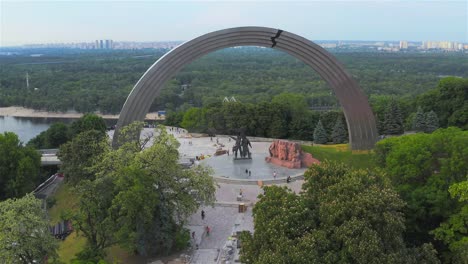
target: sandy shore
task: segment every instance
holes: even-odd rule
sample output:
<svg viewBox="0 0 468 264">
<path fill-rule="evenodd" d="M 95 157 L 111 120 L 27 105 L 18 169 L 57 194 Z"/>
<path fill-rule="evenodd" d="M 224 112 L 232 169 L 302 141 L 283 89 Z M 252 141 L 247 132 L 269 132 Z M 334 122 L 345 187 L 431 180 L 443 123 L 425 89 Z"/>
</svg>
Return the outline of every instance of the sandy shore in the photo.
<svg viewBox="0 0 468 264">
<path fill-rule="evenodd" d="M 37 110 L 21 107 L 17 107 L 13 106 L 14 107 L 0 107 L 0 116 L 24 117 L 39 118 L 79 118 L 84 115 L 81 113 L 52 112 Z M 148 113 L 146 116 L 146 120 L 164 120 L 164 116 L 158 117 L 157 113 Z M 119 115 L 96 114 L 106 119 L 118 119 Z"/>
</svg>

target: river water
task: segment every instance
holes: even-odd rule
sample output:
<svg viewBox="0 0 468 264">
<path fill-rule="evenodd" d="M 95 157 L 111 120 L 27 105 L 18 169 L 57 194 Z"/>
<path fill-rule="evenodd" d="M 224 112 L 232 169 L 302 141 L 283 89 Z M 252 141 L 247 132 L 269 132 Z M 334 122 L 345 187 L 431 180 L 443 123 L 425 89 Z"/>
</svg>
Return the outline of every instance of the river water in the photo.
<svg viewBox="0 0 468 264">
<path fill-rule="evenodd" d="M 17 134 L 20 140 L 25 144 L 31 139 L 38 135 L 43 131 L 47 130 L 53 122 L 59 122 L 70 123 L 74 120 L 70 119 L 44 118 L 30 118 L 18 117 L 4 116 L 0 116 L 0 133 L 7 132 L 13 132 Z"/>
<path fill-rule="evenodd" d="M 54 123 L 58 122 L 62 122 L 68 124 L 72 123 L 76 119 L 64 118 L 38 118 L 22 117 L 0 116 L 0 134 L 7 131 L 16 133 L 21 141 L 25 144 L 30 140 L 42 132 L 46 130 Z M 118 120 L 105 120 L 108 126 L 115 124 Z"/>
</svg>

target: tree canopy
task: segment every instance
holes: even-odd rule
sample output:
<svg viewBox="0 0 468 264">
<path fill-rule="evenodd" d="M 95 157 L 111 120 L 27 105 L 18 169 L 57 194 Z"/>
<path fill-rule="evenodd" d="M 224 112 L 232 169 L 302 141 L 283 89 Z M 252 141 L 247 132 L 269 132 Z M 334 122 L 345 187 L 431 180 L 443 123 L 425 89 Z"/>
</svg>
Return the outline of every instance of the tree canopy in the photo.
<svg viewBox="0 0 468 264">
<path fill-rule="evenodd" d="M 23 50 L 14 56 L 3 56 L 0 60 L 0 106 L 9 106 L 13 105 L 52 111 L 66 111 L 72 109 L 82 113 L 97 111 L 117 114 L 121 109 L 131 89 L 146 70 L 168 50 L 117 50 L 113 51 L 79 50 Z M 286 92 L 304 95 L 308 106 L 337 105 L 337 101 L 322 78 L 307 65 L 285 53 L 276 50 L 251 47 L 225 49 L 208 54 L 186 66 L 168 83 L 152 106 L 151 110 L 176 110 L 185 103 L 197 107 L 203 107 L 215 102 L 221 102 L 224 97 L 234 97 L 239 101 L 246 103 L 268 102 L 281 93 Z M 414 97 L 435 87 L 441 75 L 447 75 L 467 77 L 468 68 L 467 55 L 462 53 L 445 53 L 423 54 L 414 53 L 348 52 L 331 51 L 354 77 L 367 95 L 390 95 L 398 97 Z M 25 75 L 26 71 L 29 76 L 30 88 L 26 86 Z M 40 57 L 31 57 L 30 54 L 44 54 Z M 448 125 L 443 121 L 442 126 Z"/>
<path fill-rule="evenodd" d="M 57 257 L 58 241 L 49 233 L 49 226 L 45 211 L 41 207 L 41 201 L 37 199 L 31 194 L 27 194 L 21 198 L 11 199 L 0 202 L 0 259 L 5 263 L 22 263 L 26 264 L 35 263 L 47 263 L 47 259 L 51 260 Z"/>
<path fill-rule="evenodd" d="M 74 185 L 85 179 L 92 180 L 95 178 L 95 173 L 89 169 L 100 160 L 106 151 L 109 151 L 108 143 L 106 141 L 106 135 L 99 131 L 95 130 L 89 130 L 77 135 L 70 141 L 60 146 L 59 152 L 57 154 L 58 157 L 62 162 L 60 169 L 64 174 L 67 181 Z"/>
<path fill-rule="evenodd" d="M 463 214 L 464 202 L 450 197 L 449 188 L 453 185 L 466 180 L 468 169 L 468 144 L 468 131 L 462 131 L 453 127 L 446 129 L 440 129 L 430 134 L 417 134 L 385 139 L 377 143 L 375 150 L 376 163 L 385 170 L 401 197 L 408 204 L 405 208 L 407 230 L 404 238 L 413 245 L 420 245 L 428 242 L 432 242 L 445 261 L 449 261 L 453 255 L 447 247 L 435 240 L 431 231 L 439 227 L 441 223 L 456 219 L 455 215 Z"/>
<path fill-rule="evenodd" d="M 158 127 L 154 134 L 153 144 L 141 151 L 141 144 L 132 141 L 122 144 L 117 150 L 111 150 L 106 139 L 101 139 L 101 143 L 95 145 L 102 148 L 96 162 L 83 164 L 80 171 L 91 171 L 95 178 L 81 179 L 76 188 L 80 201 L 79 211 L 72 216 L 77 227 L 88 240 L 87 252 L 97 252 L 97 259 L 103 255 L 104 249 L 114 244 L 118 244 L 132 252 L 137 252 L 142 255 L 168 254 L 175 250 L 179 250 L 186 247 L 189 237 L 188 231 L 184 227 L 185 219 L 197 210 L 201 203 L 213 203 L 215 190 L 213 179 L 209 176 L 211 171 L 205 167 L 199 166 L 189 169 L 184 169 L 178 164 L 179 154 L 177 150 L 179 144 L 172 135 L 169 135 L 164 127 Z M 127 132 L 133 135 L 134 131 L 142 128 L 142 123 L 134 123 L 120 130 L 124 138 Z"/>
<path fill-rule="evenodd" d="M 39 175 L 40 165 L 40 155 L 37 151 L 30 147 L 24 147 L 20 141 L 17 135 L 11 132 L 5 132 L 0 135 L 0 200 L 15 197 L 21 197 L 27 193 L 31 192 L 41 180 Z"/>
<path fill-rule="evenodd" d="M 403 211 L 404 203 L 393 190 L 388 180 L 380 173 L 361 170 L 355 171 L 339 163 L 324 162 L 320 165 L 313 165 L 305 174 L 305 181 L 302 193 L 296 194 L 283 187 L 273 186 L 264 187 L 264 193 L 253 209 L 255 231 L 253 235 L 245 232 L 240 236 L 242 240 L 241 261 L 245 263 L 423 263 L 438 263 L 433 247 L 428 244 L 418 248 L 409 247 L 404 243 L 403 234 L 405 228 Z"/>
</svg>

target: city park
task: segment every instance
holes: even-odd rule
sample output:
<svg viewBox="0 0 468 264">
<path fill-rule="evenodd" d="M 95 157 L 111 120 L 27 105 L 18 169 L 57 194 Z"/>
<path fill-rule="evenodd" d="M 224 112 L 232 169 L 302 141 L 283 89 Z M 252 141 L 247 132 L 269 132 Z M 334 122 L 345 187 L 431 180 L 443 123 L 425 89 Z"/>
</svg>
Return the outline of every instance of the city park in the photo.
<svg viewBox="0 0 468 264">
<path fill-rule="evenodd" d="M 125 261 L 137 263 L 148 261 L 152 263 L 229 263 L 239 260 L 246 263 L 299 263 L 352 261 L 373 263 L 377 260 L 389 263 L 396 259 L 404 263 L 438 263 L 432 244 L 419 244 L 407 245 L 402 238 L 404 230 L 403 202 L 382 175 L 371 171 L 367 163 L 361 161 L 370 159 L 369 152 L 376 151 L 379 164 L 391 173 L 397 163 L 389 165 L 390 147 L 406 144 L 405 139 L 388 139 L 373 151 L 378 138 L 376 122 L 366 97 L 352 77 L 331 54 L 307 39 L 286 31 L 262 27 L 240 27 L 211 32 L 189 41 L 170 51 L 151 66 L 135 85 L 123 106 L 115 131 L 110 131 L 105 138 L 112 138 L 112 149 L 102 135 L 91 131 L 85 132 L 60 148 L 59 156 L 66 181 L 75 187 L 62 188 L 56 193 L 57 203 L 50 211 L 50 218 L 56 221 L 65 218 L 72 219 L 75 230 L 61 245 L 59 256 L 70 261 L 75 255 L 84 262 L 111 257 L 113 262 L 128 257 L 114 251 L 116 245 L 136 253 Z M 313 142 L 291 141 L 264 138 L 246 137 L 241 127 L 229 135 L 196 134 L 177 127 L 142 129 L 142 123 L 152 103 L 168 80 L 191 61 L 216 50 L 236 46 L 258 46 L 281 50 L 304 62 L 312 68 L 327 82 L 339 101 L 344 113 L 349 137 L 347 145 L 323 146 L 323 154 L 309 154 Z M 433 144 L 454 134 L 453 146 L 467 137 L 457 130 L 448 129 L 432 135 L 417 135 L 423 144 Z M 359 163 L 361 170 L 355 170 L 350 166 L 326 161 L 325 157 L 332 152 L 343 160 Z M 92 154 L 85 160 L 74 160 L 77 146 Z M 168 254 L 178 252 L 170 258 L 148 260 L 147 256 Z M 455 252 L 454 258 L 463 259 L 463 249 L 455 247 L 449 250 Z M 453 172 L 457 175 L 464 172 L 451 169 L 433 170 L 435 174 Z M 443 240 L 447 225 L 436 229 L 436 236 Z M 445 150 L 444 155 L 455 158 L 459 150 Z M 288 248 L 288 252 L 282 252 L 281 247 Z M 80 212 L 69 212 L 71 207 Z M 420 224 L 414 218 L 412 224 Z M 345 245 L 337 250 L 338 244 Z"/>
<path fill-rule="evenodd" d="M 238 46 L 251 45 L 280 49 L 303 61 L 314 69 L 326 80 L 337 96 L 343 108 L 348 126 L 350 147 L 354 150 L 370 150 L 377 140 L 377 129 L 373 114 L 365 96 L 357 84 L 334 57 L 321 47 L 302 37 L 282 30 L 260 27 L 241 27 L 212 32 L 185 43 L 169 52 L 150 67 L 134 87 L 123 107 L 117 125 L 117 129 L 113 135 L 113 147 L 119 147 L 119 128 L 130 124 L 135 121 L 143 121 L 150 106 L 167 81 L 181 68 L 201 56 L 219 49 Z M 246 214 L 246 201 L 251 208 L 262 191 L 263 184 L 272 184 L 289 183 L 293 172 L 296 179 L 302 179 L 303 171 L 299 169 L 306 166 L 303 161 L 293 170 L 278 166 L 269 166 L 264 160 L 269 145 L 270 158 L 282 161 L 277 164 L 292 163 L 293 158 L 288 156 L 287 147 L 274 156 L 271 152 L 272 146 L 290 143 L 278 141 L 270 145 L 267 140 L 267 146 L 259 142 L 255 145 L 253 162 L 247 143 L 241 147 L 248 140 L 240 129 L 231 152 L 236 156 L 228 161 L 215 157 L 204 162 L 215 170 L 215 176 L 224 178 L 217 178 L 218 187 L 216 194 L 217 206 L 212 209 L 200 209 L 208 212 L 213 222 L 203 216 L 202 223 L 193 216 L 191 230 L 192 238 L 198 250 L 193 255 L 192 263 L 223 263 L 220 257 L 227 261 L 240 258 L 233 255 L 237 251 L 230 243 L 242 231 L 254 232 L 252 216 L 232 215 L 232 211 Z M 185 137 L 181 143 L 182 148 L 186 146 L 195 150 L 195 154 L 184 148 L 182 153 L 198 160 L 202 147 L 197 139 L 195 146 L 190 135 L 188 141 Z M 210 152 L 214 154 L 231 141 L 230 136 L 228 142 L 220 142 L 216 137 L 216 146 L 220 148 Z M 293 185 L 292 189 L 299 193 L 302 181 L 301 180 Z M 293 155 L 302 156 L 302 150 L 290 151 Z M 229 204 L 234 205 L 235 209 L 220 209 Z M 306 165 L 320 162 L 316 160 Z M 224 242 L 231 247 L 223 246 Z M 241 157 L 237 157 L 238 150 Z M 250 174 L 254 170 L 254 177 Z M 219 210 L 225 211 L 219 214 Z"/>
</svg>

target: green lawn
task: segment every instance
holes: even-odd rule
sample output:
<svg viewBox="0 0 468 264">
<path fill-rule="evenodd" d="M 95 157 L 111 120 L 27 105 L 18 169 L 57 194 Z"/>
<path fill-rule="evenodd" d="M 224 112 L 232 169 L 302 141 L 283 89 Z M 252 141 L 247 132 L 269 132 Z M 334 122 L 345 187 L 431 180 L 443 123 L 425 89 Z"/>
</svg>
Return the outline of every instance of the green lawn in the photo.
<svg viewBox="0 0 468 264">
<path fill-rule="evenodd" d="M 57 191 L 54 195 L 56 201 L 55 205 L 48 210 L 49 215 L 51 224 L 57 224 L 61 219 L 61 215 L 67 210 L 75 210 L 77 205 L 77 198 L 71 190 L 71 186 L 64 183 L 59 187 Z M 60 242 L 58 253 L 60 260 L 65 263 L 69 263 L 76 256 L 74 255 L 84 248 L 86 242 L 86 238 L 77 235 L 75 231 L 64 240 Z"/>
<path fill-rule="evenodd" d="M 356 169 L 363 169 L 376 167 L 373 161 L 373 156 L 372 152 L 366 151 L 350 151 L 347 144 L 338 144 L 336 145 L 319 145 L 309 146 L 303 145 L 302 150 L 308 153 L 311 153 L 313 157 L 320 161 L 324 161 L 326 160 L 342 162 Z"/>
<path fill-rule="evenodd" d="M 59 187 L 54 195 L 56 201 L 55 205 L 48 210 L 49 215 L 51 224 L 57 224 L 61 219 L 61 214 L 67 210 L 74 210 L 77 205 L 77 198 L 71 190 L 71 186 L 64 183 Z"/>
<path fill-rule="evenodd" d="M 61 216 L 67 209 L 72 211 L 77 209 L 77 196 L 73 194 L 72 188 L 67 184 L 62 184 L 54 195 L 56 201 L 55 205 L 48 210 L 51 224 L 55 224 L 61 220 Z M 74 232 L 65 239 L 66 240 L 60 242 L 58 252 L 60 261 L 66 263 L 70 263 L 77 253 L 84 249 L 86 242 L 86 238 Z M 133 264 L 145 262 L 143 257 L 133 256 L 117 245 L 107 249 L 107 260 L 111 263 L 124 263 Z"/>
</svg>

